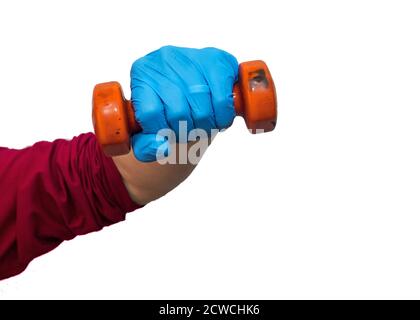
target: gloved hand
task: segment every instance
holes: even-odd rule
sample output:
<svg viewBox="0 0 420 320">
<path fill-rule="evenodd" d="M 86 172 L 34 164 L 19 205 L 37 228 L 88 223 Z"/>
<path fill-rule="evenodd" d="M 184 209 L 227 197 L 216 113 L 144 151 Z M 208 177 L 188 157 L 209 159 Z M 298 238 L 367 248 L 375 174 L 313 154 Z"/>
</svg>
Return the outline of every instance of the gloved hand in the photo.
<svg viewBox="0 0 420 320">
<path fill-rule="evenodd" d="M 208 133 L 213 129 L 224 129 L 231 125 L 235 116 L 232 91 L 238 74 L 238 63 L 235 57 L 224 51 L 214 48 L 195 49 L 166 46 L 134 62 L 131 71 L 131 82 L 132 100 L 135 111 L 135 115 L 143 130 L 142 132 L 133 136 L 132 141 L 133 150 L 137 159 L 144 162 L 155 161 L 158 149 L 169 155 L 169 142 L 158 135 L 159 130 L 169 128 L 173 130 L 179 140 L 179 121 L 186 121 L 188 132 L 196 128 L 204 129 Z"/>
</svg>

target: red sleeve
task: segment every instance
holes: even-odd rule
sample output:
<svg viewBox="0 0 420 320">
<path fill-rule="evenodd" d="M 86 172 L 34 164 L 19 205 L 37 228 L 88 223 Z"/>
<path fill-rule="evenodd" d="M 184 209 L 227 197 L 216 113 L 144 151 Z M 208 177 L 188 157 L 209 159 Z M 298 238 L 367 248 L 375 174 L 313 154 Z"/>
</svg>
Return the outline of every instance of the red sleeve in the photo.
<svg viewBox="0 0 420 320">
<path fill-rule="evenodd" d="M 124 220 L 125 214 L 139 208 L 130 198 L 119 173 L 113 161 L 102 153 L 94 135 L 90 133 L 75 137 L 71 141 L 59 140 L 52 142 L 40 142 L 31 147 L 21 150 L 0 148 L 0 280 L 21 273 L 33 259 L 57 247 L 62 241 L 71 239 L 76 236 L 99 230 L 105 226 Z"/>
</svg>

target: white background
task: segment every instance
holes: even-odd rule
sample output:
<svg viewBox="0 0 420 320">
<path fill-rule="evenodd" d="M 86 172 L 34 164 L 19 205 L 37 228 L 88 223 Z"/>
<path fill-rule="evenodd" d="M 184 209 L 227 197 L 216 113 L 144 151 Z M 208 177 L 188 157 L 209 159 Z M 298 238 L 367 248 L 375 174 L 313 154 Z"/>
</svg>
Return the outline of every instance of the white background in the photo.
<svg viewBox="0 0 420 320">
<path fill-rule="evenodd" d="M 238 118 L 232 128 L 219 136 L 189 180 L 167 196 L 128 216 L 127 221 L 63 244 L 52 252 L 32 262 L 23 274 L 0 283 L 0 298 L 278 298 L 420 298 L 420 6 L 418 1 L 225 1 L 17 1 L 0 1 L 0 145 L 19 148 L 43 139 L 68 138 L 91 129 L 91 92 L 95 83 L 113 80 L 121 81 L 129 97 L 129 68 L 135 59 L 165 44 L 194 47 L 215 46 L 231 52 L 240 60 L 264 59 L 270 67 L 278 88 L 279 118 L 277 130 L 273 133 L 254 136 L 247 133 L 243 121 Z"/>
</svg>

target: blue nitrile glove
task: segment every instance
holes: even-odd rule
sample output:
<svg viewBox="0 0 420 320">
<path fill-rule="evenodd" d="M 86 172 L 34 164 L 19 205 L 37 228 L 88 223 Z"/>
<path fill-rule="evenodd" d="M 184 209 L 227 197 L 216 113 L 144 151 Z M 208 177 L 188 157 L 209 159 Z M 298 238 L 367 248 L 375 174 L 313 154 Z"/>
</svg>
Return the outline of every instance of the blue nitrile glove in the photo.
<svg viewBox="0 0 420 320">
<path fill-rule="evenodd" d="M 238 74 L 238 63 L 235 57 L 224 51 L 214 48 L 195 49 L 166 46 L 134 62 L 131 71 L 131 82 L 132 98 L 136 119 L 143 129 L 142 133 L 134 135 L 132 141 L 134 153 L 137 159 L 144 162 L 156 161 L 157 150 L 166 150 L 165 154 L 169 153 L 169 142 L 156 134 L 159 130 L 169 128 L 173 130 L 179 140 L 179 121 L 186 121 L 188 132 L 196 128 L 204 129 L 208 133 L 213 129 L 224 129 L 231 125 L 235 116 L 232 91 Z"/>
</svg>

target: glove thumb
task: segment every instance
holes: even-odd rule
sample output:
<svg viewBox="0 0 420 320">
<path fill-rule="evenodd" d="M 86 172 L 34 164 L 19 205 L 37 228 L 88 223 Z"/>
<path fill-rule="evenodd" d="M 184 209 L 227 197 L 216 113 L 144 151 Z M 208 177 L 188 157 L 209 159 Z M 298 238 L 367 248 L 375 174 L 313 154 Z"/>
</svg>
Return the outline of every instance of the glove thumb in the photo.
<svg viewBox="0 0 420 320">
<path fill-rule="evenodd" d="M 149 134 L 139 133 L 132 136 L 132 146 L 134 154 L 137 160 L 144 162 L 152 162 L 163 158 L 168 156 L 170 152 L 170 145 L 167 138 L 163 136 L 156 134 Z"/>
</svg>

